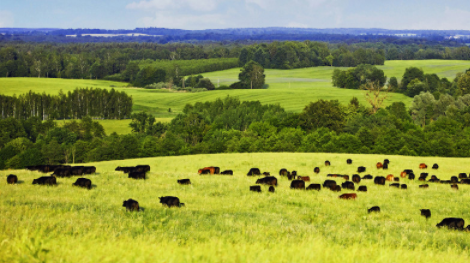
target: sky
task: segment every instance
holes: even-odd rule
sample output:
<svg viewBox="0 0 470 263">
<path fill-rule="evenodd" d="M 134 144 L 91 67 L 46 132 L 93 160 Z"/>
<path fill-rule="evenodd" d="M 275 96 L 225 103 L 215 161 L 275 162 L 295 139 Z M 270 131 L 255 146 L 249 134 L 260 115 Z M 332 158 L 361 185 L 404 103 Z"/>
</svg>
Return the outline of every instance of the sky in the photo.
<svg viewBox="0 0 470 263">
<path fill-rule="evenodd" d="M 202 29 L 281 27 L 320 28 L 374 28 L 397 29 L 461 29 L 470 30 L 470 0 L 343 0 L 0 0 L 0 27 L 33 28 L 90 28 L 113 29 L 133 29 L 137 27 L 159 27 L 197 30 Z"/>
</svg>

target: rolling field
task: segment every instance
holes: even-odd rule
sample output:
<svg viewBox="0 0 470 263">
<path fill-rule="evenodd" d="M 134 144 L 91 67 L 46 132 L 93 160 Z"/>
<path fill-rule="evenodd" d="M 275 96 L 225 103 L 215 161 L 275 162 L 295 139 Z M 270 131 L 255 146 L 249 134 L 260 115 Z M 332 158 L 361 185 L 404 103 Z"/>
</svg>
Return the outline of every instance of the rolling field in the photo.
<svg viewBox="0 0 470 263">
<path fill-rule="evenodd" d="M 38 92 L 45 92 L 57 94 L 61 88 L 65 91 L 72 90 L 78 87 L 89 87 L 108 88 L 112 85 L 120 88 L 116 89 L 127 91 L 134 99 L 134 111 L 146 111 L 160 118 L 174 118 L 177 113 L 181 112 L 186 103 L 190 103 L 210 101 L 228 96 L 238 97 L 242 100 L 258 100 L 264 103 L 278 103 L 288 111 L 299 112 L 310 102 L 320 99 L 336 99 L 345 104 L 349 102 L 352 97 L 357 97 L 362 103 L 366 104 L 364 97 L 365 92 L 361 90 L 353 90 L 341 89 L 332 87 L 331 78 L 334 67 L 317 67 L 291 70 L 266 70 L 268 89 L 258 90 L 225 90 L 197 93 L 178 93 L 159 90 L 149 90 L 130 88 L 122 88 L 127 84 L 117 82 L 89 80 L 42 79 L 34 78 L 0 78 L 0 93 L 10 95 L 24 93 L 30 90 Z M 381 66 L 387 76 L 401 78 L 406 68 L 412 66 L 420 67 L 427 73 L 435 73 L 442 77 L 448 77 L 451 81 L 457 72 L 462 72 L 470 67 L 470 61 L 426 60 L 422 61 L 386 61 L 385 66 Z M 239 69 L 229 70 L 202 74 L 212 80 L 215 85 L 230 84 L 237 81 Z M 397 101 L 402 101 L 409 105 L 413 99 L 400 94 L 394 94 L 385 104 L 388 105 Z M 170 107 L 173 113 L 167 112 Z"/>
<path fill-rule="evenodd" d="M 115 132 L 119 135 L 123 135 L 128 134 L 132 132 L 132 128 L 129 125 L 131 122 L 130 118 L 125 120 L 93 120 L 99 122 L 103 127 L 107 135 L 109 135 Z M 172 118 L 156 118 L 157 123 L 158 122 L 167 123 L 171 122 Z M 56 123 L 60 126 L 61 126 L 65 123 L 71 121 L 69 120 L 57 120 Z"/>
<path fill-rule="evenodd" d="M 360 165 L 367 166 L 366 174 L 378 175 L 397 174 L 408 167 L 419 175 L 418 163 L 439 164 L 440 170 L 425 170 L 431 174 L 447 180 L 460 172 L 470 172 L 468 159 L 339 154 L 270 153 L 228 154 L 168 157 L 93 163 L 97 168 L 97 174 L 87 176 L 95 186 L 91 191 L 70 186 L 77 178 L 59 178 L 57 187 L 31 185 L 32 180 L 43 174 L 27 171 L 0 171 L 0 178 L 12 173 L 18 175 L 21 184 L 8 186 L 5 179 L 0 185 L 0 262 L 269 262 L 469 262 L 470 233 L 436 228 L 436 224 L 446 217 L 461 217 L 470 223 L 470 185 L 459 185 L 460 191 L 451 190 L 449 185 L 430 184 L 429 189 L 418 189 L 420 182 L 401 179 L 400 183 L 408 184 L 408 190 L 373 185 L 371 180 L 364 180 L 359 184 L 368 186 L 368 193 L 345 190 L 339 193 L 324 189 L 317 191 L 289 190 L 289 180 L 276 176 L 279 169 L 297 170 L 300 175 L 311 177 L 313 183 L 323 183 L 328 173 L 353 174 Z M 280 180 L 275 193 L 269 193 L 264 185 L 262 193 L 249 192 L 249 187 L 255 183 L 257 177 L 247 177 L 246 172 L 253 166 L 265 171 L 269 171 Z M 150 163 L 152 169 L 147 180 L 133 180 L 114 170 L 118 165 L 127 166 Z M 200 176 L 196 174 L 197 169 L 209 165 L 235 170 L 234 176 Z M 183 208 L 165 208 L 160 205 L 158 196 L 178 196 L 187 205 Z M 130 198 L 138 200 L 143 211 L 136 213 L 126 212 L 121 202 Z M 376 170 L 375 163 L 386 158 L 390 159 L 389 171 Z M 339 200 L 339 194 L 355 192 L 359 197 L 355 200 Z M 431 209 L 432 217 L 428 220 L 421 216 L 419 209 Z M 176 179 L 191 178 L 192 186 L 180 186 Z M 367 214 L 367 208 L 380 205 L 381 213 Z M 322 172 L 315 176 L 312 171 L 317 165 Z M 353 158 L 353 165 L 346 165 L 346 158 Z M 323 162 L 328 159 L 333 166 L 324 167 Z"/>
</svg>

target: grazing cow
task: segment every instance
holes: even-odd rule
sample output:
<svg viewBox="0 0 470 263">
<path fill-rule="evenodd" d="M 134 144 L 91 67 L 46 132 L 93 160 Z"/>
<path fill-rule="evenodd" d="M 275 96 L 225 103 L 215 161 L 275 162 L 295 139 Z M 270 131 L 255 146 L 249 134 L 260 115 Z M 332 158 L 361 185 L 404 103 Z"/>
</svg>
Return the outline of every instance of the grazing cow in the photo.
<svg viewBox="0 0 470 263">
<path fill-rule="evenodd" d="M 330 161 L 326 160 L 328 161 L 325 161 L 325 166 L 330 166 L 330 164 L 331 166 Z"/>
<path fill-rule="evenodd" d="M 349 176 L 348 175 L 344 175 L 341 177 L 345 180 L 349 180 Z"/>
<path fill-rule="evenodd" d="M 386 163 L 384 163 L 382 167 L 383 170 L 388 170 L 388 164 Z"/>
<path fill-rule="evenodd" d="M 378 176 L 374 178 L 374 184 L 383 185 L 385 185 L 385 181 L 386 181 L 385 177 L 379 176 Z"/>
<path fill-rule="evenodd" d="M 436 225 L 439 228 L 445 226 L 451 229 L 455 229 L 462 230 L 465 224 L 465 221 L 461 218 L 444 218 L 440 223 Z"/>
<path fill-rule="evenodd" d="M 419 188 L 429 188 L 429 185 L 427 184 L 423 184 L 425 185 L 419 185 Z"/>
<path fill-rule="evenodd" d="M 358 173 L 362 173 L 366 171 L 366 168 L 362 166 L 358 167 L 357 171 Z"/>
<path fill-rule="evenodd" d="M 270 173 L 268 172 L 263 172 L 263 174 L 261 175 L 266 176 L 270 176 Z"/>
<path fill-rule="evenodd" d="M 377 169 L 379 169 L 383 168 L 383 164 L 379 162 L 376 164 Z"/>
<path fill-rule="evenodd" d="M 387 165 L 391 162 L 387 159 L 384 159 L 383 163 L 384 165 L 387 164 Z"/>
<path fill-rule="evenodd" d="M 259 192 L 261 192 L 261 186 L 257 185 L 255 186 L 250 186 L 250 191 Z"/>
<path fill-rule="evenodd" d="M 307 182 L 310 182 L 310 177 L 308 176 L 298 176 L 297 179 Z"/>
<path fill-rule="evenodd" d="M 401 189 L 406 190 L 407 190 L 407 185 L 405 184 L 401 184 Z"/>
<path fill-rule="evenodd" d="M 233 175 L 233 171 L 231 170 L 226 170 L 222 172 L 221 171 L 221 175 Z"/>
<path fill-rule="evenodd" d="M 355 183 L 360 183 L 361 179 L 361 177 L 359 175 L 355 174 L 352 176 L 352 181 Z"/>
<path fill-rule="evenodd" d="M 365 192 L 367 192 L 367 186 L 359 186 L 358 191 Z"/>
<path fill-rule="evenodd" d="M 399 188 L 400 186 L 400 184 L 398 183 L 392 183 L 394 184 L 390 184 L 389 187 L 394 187 Z"/>
<path fill-rule="evenodd" d="M 85 166 L 83 169 L 83 173 L 86 174 L 95 174 L 96 172 L 96 167 L 94 166 Z"/>
<path fill-rule="evenodd" d="M 248 173 L 247 176 L 260 176 L 261 174 L 260 169 L 258 168 L 251 168 Z"/>
<path fill-rule="evenodd" d="M 368 208 L 368 213 L 375 212 L 380 212 L 380 207 L 379 206 L 375 206 L 373 207 L 369 209 Z"/>
<path fill-rule="evenodd" d="M 305 189 L 308 190 L 315 190 L 320 191 L 321 189 L 321 185 L 319 184 L 311 184 Z"/>
<path fill-rule="evenodd" d="M 347 159 L 346 163 L 347 161 L 347 164 L 352 164 L 352 160 L 351 159 Z"/>
<path fill-rule="evenodd" d="M 389 181 L 393 181 L 394 180 L 394 176 L 392 174 L 388 174 L 390 175 L 387 175 L 386 180 Z"/>
<path fill-rule="evenodd" d="M 292 171 L 290 174 L 290 175 L 295 176 L 297 176 L 297 171 Z M 288 172 L 288 174 L 289 174 L 289 173 Z"/>
<path fill-rule="evenodd" d="M 288 173 L 287 169 L 283 168 L 279 171 L 279 175 L 282 176 L 287 176 Z"/>
<path fill-rule="evenodd" d="M 10 184 L 16 184 L 18 181 L 18 179 L 16 175 L 13 175 L 11 174 L 7 176 L 7 183 Z"/>
<path fill-rule="evenodd" d="M 415 178 L 415 174 L 414 173 L 410 173 L 409 175 L 408 173 L 408 179 L 410 180 L 414 180 Z"/>
<path fill-rule="evenodd" d="M 80 176 L 84 174 L 84 166 L 74 166 L 76 167 L 71 167 L 70 171 L 73 176 Z"/>
<path fill-rule="evenodd" d="M 397 182 L 401 181 L 400 180 L 400 178 L 398 177 L 394 177 L 394 181 Z"/>
<path fill-rule="evenodd" d="M 353 182 L 347 181 L 343 183 L 342 183 L 341 187 L 345 189 L 353 190 L 353 191 L 355 190 L 355 186 Z"/>
<path fill-rule="evenodd" d="M 92 181 L 90 179 L 84 178 L 78 178 L 75 183 L 71 184 L 74 186 L 76 186 L 89 189 L 89 190 L 92 189 Z"/>
<path fill-rule="evenodd" d="M 372 175 L 365 175 L 362 179 L 366 180 L 370 180 L 374 178 L 373 177 Z"/>
<path fill-rule="evenodd" d="M 434 165 L 433 163 L 432 169 L 438 169 L 439 167 L 439 166 L 436 162 Z"/>
<path fill-rule="evenodd" d="M 427 169 L 427 165 L 423 163 L 422 162 L 419 166 L 419 169 Z"/>
<path fill-rule="evenodd" d="M 47 185 L 56 185 L 57 183 L 56 178 L 52 176 L 48 176 L 50 177 L 42 177 L 35 179 L 34 179 L 32 184 Z"/>
<path fill-rule="evenodd" d="M 349 194 L 343 194 L 340 196 L 338 197 L 341 199 L 347 199 L 345 200 L 351 199 L 355 200 L 357 198 L 357 194 L 356 193 L 353 193 Z"/>
<path fill-rule="evenodd" d="M 451 187 L 451 189 L 458 190 L 459 189 L 457 184 L 452 184 Z"/>
<path fill-rule="evenodd" d="M 292 189 L 296 189 L 305 190 L 305 181 L 301 180 L 293 180 L 291 183 L 291 184 L 290 188 Z"/>
<path fill-rule="evenodd" d="M 264 177 L 266 178 L 261 178 L 256 181 L 256 184 L 262 184 L 276 186 L 278 185 L 277 179 L 274 177 Z"/>
<path fill-rule="evenodd" d="M 190 179 L 181 179 L 176 181 L 178 182 L 176 183 L 183 185 L 187 185 L 191 184 L 191 183 Z"/>
<path fill-rule="evenodd" d="M 427 219 L 431 217 L 431 211 L 428 209 L 420 209 L 421 213 L 421 216 L 423 216 Z"/>
<path fill-rule="evenodd" d="M 123 207 L 126 207 L 126 210 L 129 211 L 136 211 L 138 212 L 140 208 L 139 205 L 139 203 L 135 200 L 131 199 L 127 199 L 129 200 L 123 202 Z"/>
<path fill-rule="evenodd" d="M 468 178 L 466 173 L 459 173 L 459 174 L 458 178 L 461 179 L 467 179 Z"/>
<path fill-rule="evenodd" d="M 134 168 L 139 168 L 143 169 L 144 172 L 149 172 L 151 168 L 150 169 L 150 165 L 138 165 Z M 216 168 L 216 173 L 218 174 L 220 172 L 220 168 L 216 167 L 213 168 Z M 217 170 L 218 168 L 218 172 Z"/>
<path fill-rule="evenodd" d="M 170 208 L 173 207 L 181 207 L 185 205 L 182 203 L 180 203 L 180 201 L 178 197 L 168 196 L 165 197 L 159 197 L 160 201 L 160 204 L 161 202 L 163 206 L 166 206 Z"/>
<path fill-rule="evenodd" d="M 336 181 L 332 180 L 325 180 L 324 184 L 323 182 L 323 187 L 327 188 L 331 188 L 332 186 L 336 186 L 336 184 L 337 186 Z"/>
<path fill-rule="evenodd" d="M 146 173 L 144 172 L 130 172 L 128 176 L 128 178 L 137 179 L 144 179 L 145 181 L 146 177 Z"/>
<path fill-rule="evenodd" d="M 461 184 L 470 184 L 470 179 L 462 179 L 461 182 Z"/>
<path fill-rule="evenodd" d="M 274 186 L 270 186 L 268 191 L 272 193 L 276 192 L 275 191 L 275 190 Z"/>
<path fill-rule="evenodd" d="M 330 187 L 330 190 L 336 192 L 341 192 L 341 187 L 339 185 L 335 185 L 335 186 Z"/>
<path fill-rule="evenodd" d="M 208 174 L 212 175 L 215 174 L 216 170 L 215 167 L 206 167 L 198 170 L 198 174 L 202 175 L 203 174 Z M 141 168 L 142 172 L 144 172 L 143 168 Z"/>
<path fill-rule="evenodd" d="M 457 176 L 452 176 L 450 181 L 452 182 L 450 183 L 458 183 L 459 181 Z"/>
<path fill-rule="evenodd" d="M 70 177 L 72 176 L 71 169 L 69 168 L 58 168 L 54 170 L 53 176 L 60 177 Z"/>
<path fill-rule="evenodd" d="M 318 173 L 316 174 L 320 173 L 320 168 L 319 167 L 315 167 L 314 169 L 314 173 Z"/>
</svg>

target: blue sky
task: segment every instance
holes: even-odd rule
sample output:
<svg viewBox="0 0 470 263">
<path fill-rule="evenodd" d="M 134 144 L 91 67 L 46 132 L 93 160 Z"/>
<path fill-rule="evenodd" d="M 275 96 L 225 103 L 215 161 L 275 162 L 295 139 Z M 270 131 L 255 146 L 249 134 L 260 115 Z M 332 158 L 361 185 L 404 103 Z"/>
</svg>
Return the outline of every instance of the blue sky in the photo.
<svg viewBox="0 0 470 263">
<path fill-rule="evenodd" d="M 470 30 L 470 0 L 390 0 L 386 1 L 378 0 L 79 0 L 0 0 L 0 27 L 21 27 L 86 28 L 131 29 L 138 27 L 157 27 L 195 29 L 249 27 L 298 27 L 321 28 L 360 28 L 415 29 L 463 29 Z"/>
</svg>

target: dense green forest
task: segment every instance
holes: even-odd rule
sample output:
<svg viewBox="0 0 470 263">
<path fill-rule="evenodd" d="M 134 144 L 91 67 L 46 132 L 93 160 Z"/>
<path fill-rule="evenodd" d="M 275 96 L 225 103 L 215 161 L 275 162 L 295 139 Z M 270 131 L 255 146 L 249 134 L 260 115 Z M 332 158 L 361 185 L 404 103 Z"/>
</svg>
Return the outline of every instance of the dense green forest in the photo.
<svg viewBox="0 0 470 263">
<path fill-rule="evenodd" d="M 140 157 L 165 156 L 211 153 L 252 152 L 309 152 L 368 153 L 431 156 L 470 157 L 470 95 L 455 97 L 446 94 L 437 99 L 430 93 L 424 92 L 415 97 L 411 108 L 408 111 L 403 103 L 397 102 L 384 109 L 379 109 L 375 114 L 367 107 L 359 104 L 357 99 L 353 98 L 348 106 L 343 106 L 337 101 L 320 100 L 309 104 L 301 113 L 288 113 L 278 105 L 263 105 L 257 101 L 240 102 L 237 98 L 229 97 L 211 102 L 188 104 L 180 114 L 168 124 L 157 122 L 151 115 L 144 113 L 133 114 L 131 126 L 134 132 L 127 135 L 105 135 L 103 127 L 87 116 L 79 121 L 68 122 L 59 128 L 53 121 L 43 121 L 37 117 L 26 119 L 7 118 L 0 121 L 0 168 L 21 168 L 29 165 L 116 160 Z"/>
</svg>

